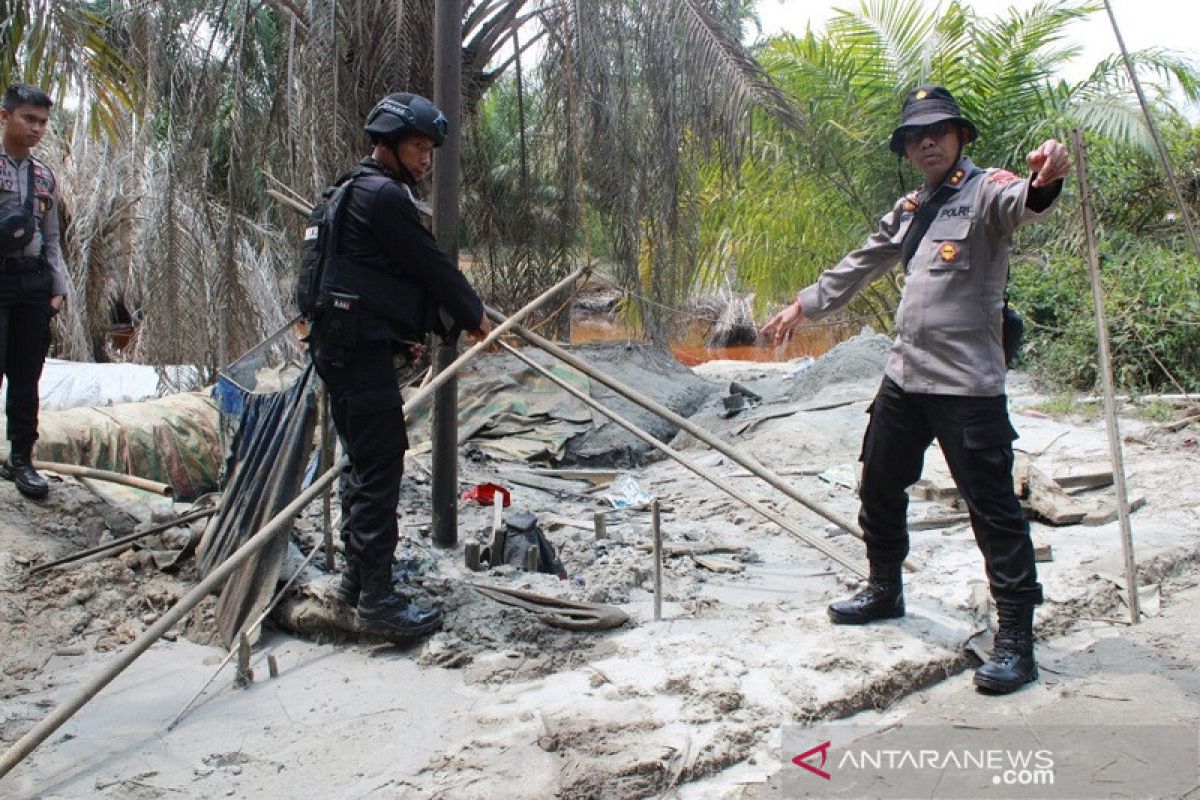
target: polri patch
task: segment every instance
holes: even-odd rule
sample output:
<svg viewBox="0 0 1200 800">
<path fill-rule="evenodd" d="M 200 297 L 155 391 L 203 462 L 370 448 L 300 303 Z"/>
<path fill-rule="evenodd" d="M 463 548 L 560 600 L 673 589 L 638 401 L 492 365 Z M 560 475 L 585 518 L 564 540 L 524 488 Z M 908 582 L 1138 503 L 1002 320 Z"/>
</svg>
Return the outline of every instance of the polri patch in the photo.
<svg viewBox="0 0 1200 800">
<path fill-rule="evenodd" d="M 960 251 L 957 245 L 952 242 L 945 242 L 940 247 L 938 252 L 940 257 L 943 262 L 947 263 L 955 261 L 958 257 Z"/>
</svg>

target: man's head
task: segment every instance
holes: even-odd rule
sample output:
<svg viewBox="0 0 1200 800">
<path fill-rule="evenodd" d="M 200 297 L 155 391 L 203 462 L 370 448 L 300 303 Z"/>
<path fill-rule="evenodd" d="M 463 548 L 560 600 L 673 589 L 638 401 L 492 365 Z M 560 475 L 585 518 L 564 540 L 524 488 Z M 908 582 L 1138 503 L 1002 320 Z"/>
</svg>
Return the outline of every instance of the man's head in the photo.
<svg viewBox="0 0 1200 800">
<path fill-rule="evenodd" d="M 49 117 L 49 111 L 53 104 L 48 94 L 39 88 L 22 84 L 14 84 L 7 88 L 0 110 L 0 121 L 4 126 L 3 140 L 6 152 L 20 158 L 25 157 L 32 148 L 38 144 L 45 133 Z"/>
<path fill-rule="evenodd" d="M 973 122 L 963 116 L 957 103 L 948 90 L 939 86 L 923 86 L 915 89 L 907 95 L 902 106 L 900 123 L 893 131 L 889 145 L 893 152 L 907 157 L 930 182 L 939 180 L 958 162 L 963 147 L 978 138 L 978 131 Z"/>
<path fill-rule="evenodd" d="M 447 121 L 445 115 L 428 99 L 412 93 L 392 93 L 382 99 L 369 114 L 364 129 L 370 138 L 377 158 L 392 168 L 402 167 L 415 182 L 420 181 L 428 171 L 432 163 L 432 150 L 443 143 L 447 134 Z M 395 160 L 397 164 L 387 164 L 388 156 Z"/>
</svg>

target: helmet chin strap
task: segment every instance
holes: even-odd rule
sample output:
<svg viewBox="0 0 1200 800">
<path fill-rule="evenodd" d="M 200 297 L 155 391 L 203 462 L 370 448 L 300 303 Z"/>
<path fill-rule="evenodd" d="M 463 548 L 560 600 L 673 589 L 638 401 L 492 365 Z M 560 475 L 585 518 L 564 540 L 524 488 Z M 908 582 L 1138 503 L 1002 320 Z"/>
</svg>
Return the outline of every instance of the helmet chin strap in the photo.
<svg viewBox="0 0 1200 800">
<path fill-rule="evenodd" d="M 392 156 L 395 163 L 393 171 L 398 175 L 403 182 L 409 185 L 415 185 L 417 181 L 405 165 L 400 157 L 398 149 L 399 143 L 389 144 L 385 144 L 384 147 Z"/>
</svg>

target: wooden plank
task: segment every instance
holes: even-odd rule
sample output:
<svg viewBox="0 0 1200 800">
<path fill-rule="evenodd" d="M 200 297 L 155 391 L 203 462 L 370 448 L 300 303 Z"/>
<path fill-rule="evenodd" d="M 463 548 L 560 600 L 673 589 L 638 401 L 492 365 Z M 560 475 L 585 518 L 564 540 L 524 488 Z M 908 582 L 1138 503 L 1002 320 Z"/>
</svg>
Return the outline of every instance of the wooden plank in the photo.
<svg viewBox="0 0 1200 800">
<path fill-rule="evenodd" d="M 1031 533 L 1031 538 L 1033 542 L 1036 563 L 1043 563 L 1053 561 L 1053 554 L 1051 545 L 1046 542 L 1036 533 Z"/>
<path fill-rule="evenodd" d="M 1100 488 L 1113 485 L 1114 480 L 1111 465 L 1106 462 L 1091 462 L 1093 463 L 1074 464 L 1059 468 L 1053 475 L 1053 480 L 1061 487 L 1065 489 L 1083 489 Z"/>
<path fill-rule="evenodd" d="M 1118 512 L 1115 502 L 1111 505 L 1089 511 L 1080 524 L 1091 526 L 1105 525 L 1118 519 Z M 1129 498 L 1128 505 L 1130 514 L 1146 505 L 1146 498 L 1143 494 Z"/>
<path fill-rule="evenodd" d="M 1065 492 L 1050 476 L 1031 464 L 1028 473 L 1028 497 L 1024 500 L 1025 504 L 1035 516 L 1053 525 L 1070 525 L 1080 523 L 1088 513 L 1088 509 L 1077 500 Z"/>
<path fill-rule="evenodd" d="M 723 573 L 741 573 L 745 566 L 731 559 L 718 556 L 706 555 L 693 555 L 691 560 L 699 566 L 714 572 Z"/>
</svg>

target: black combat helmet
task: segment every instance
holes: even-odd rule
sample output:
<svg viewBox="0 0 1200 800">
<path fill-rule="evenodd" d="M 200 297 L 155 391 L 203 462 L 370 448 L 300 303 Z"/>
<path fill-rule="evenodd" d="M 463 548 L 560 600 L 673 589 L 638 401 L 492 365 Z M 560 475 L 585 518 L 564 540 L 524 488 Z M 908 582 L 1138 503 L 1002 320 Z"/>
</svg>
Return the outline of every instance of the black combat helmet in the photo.
<svg viewBox="0 0 1200 800">
<path fill-rule="evenodd" d="M 401 92 L 387 95 L 371 110 L 363 130 L 371 136 L 392 138 L 410 131 L 428 136 L 433 142 L 435 147 L 441 146 L 446 139 L 448 124 L 446 118 L 440 109 L 425 97 L 413 93 Z"/>
</svg>

